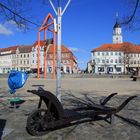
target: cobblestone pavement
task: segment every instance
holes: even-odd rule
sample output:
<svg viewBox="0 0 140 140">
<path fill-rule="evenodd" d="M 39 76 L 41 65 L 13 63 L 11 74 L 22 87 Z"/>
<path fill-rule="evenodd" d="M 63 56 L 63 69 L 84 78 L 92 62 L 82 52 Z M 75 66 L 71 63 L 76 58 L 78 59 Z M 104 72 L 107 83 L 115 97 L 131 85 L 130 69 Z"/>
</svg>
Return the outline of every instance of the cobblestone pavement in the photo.
<svg viewBox="0 0 140 140">
<path fill-rule="evenodd" d="M 71 93 L 78 97 L 82 98 L 84 94 L 88 94 L 89 98 L 92 96 L 94 101 L 97 102 L 102 98 L 107 95 L 113 92 L 118 92 L 118 96 L 114 97 L 109 103 L 110 106 L 116 106 L 120 104 L 123 100 L 132 95 L 137 95 L 138 97 L 131 101 L 118 115 L 123 116 L 123 119 L 116 116 L 114 118 L 114 124 L 109 124 L 104 121 L 93 122 L 89 122 L 57 130 L 50 132 L 46 135 L 41 137 L 37 137 L 31 136 L 26 132 L 26 122 L 28 115 L 31 111 L 37 107 L 38 97 L 26 92 L 27 89 L 36 89 L 38 85 L 44 85 L 44 89 L 46 89 L 54 93 L 55 93 L 55 82 L 57 81 L 51 80 L 45 80 L 41 79 L 39 80 L 30 78 L 24 87 L 16 92 L 16 96 L 26 100 L 18 109 L 9 108 L 9 103 L 10 95 L 8 91 L 7 80 L 1 78 L 0 81 L 0 128 L 1 132 L 0 135 L 0 139 L 5 140 L 140 140 L 140 94 L 139 96 L 140 90 L 140 82 L 133 82 L 128 78 L 96 78 L 89 79 L 91 78 L 84 79 L 80 78 L 76 79 L 62 79 L 62 101 L 64 106 L 69 105 L 66 99 L 70 97 L 66 94 Z M 129 123 L 128 121 L 129 118 Z"/>
</svg>

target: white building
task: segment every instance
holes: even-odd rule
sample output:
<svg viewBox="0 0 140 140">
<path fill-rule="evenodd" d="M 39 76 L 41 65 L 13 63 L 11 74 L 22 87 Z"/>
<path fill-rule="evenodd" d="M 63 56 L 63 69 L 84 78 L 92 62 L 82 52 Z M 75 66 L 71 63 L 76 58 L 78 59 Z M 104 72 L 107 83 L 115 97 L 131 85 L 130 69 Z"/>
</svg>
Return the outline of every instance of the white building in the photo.
<svg viewBox="0 0 140 140">
<path fill-rule="evenodd" d="M 105 74 L 113 73 L 111 74 L 118 73 L 123 73 L 124 69 L 123 61 L 123 57 L 124 53 L 121 51 L 121 47 L 119 45 L 121 44 L 106 44 L 102 45 L 102 46 L 98 48 L 93 50 L 92 53 L 92 61 L 93 61 L 95 65 L 94 70 L 95 73 L 107 73 Z"/>
<path fill-rule="evenodd" d="M 122 32 L 121 27 L 118 22 L 118 20 L 116 20 L 116 22 L 113 28 L 113 44 L 104 44 L 99 47 L 94 49 L 91 51 L 92 59 L 92 64 L 94 64 L 93 69 L 93 73 L 100 73 L 113 74 L 128 73 L 135 70 L 136 71 L 138 71 L 139 66 L 140 62 L 140 47 L 139 45 L 135 45 L 131 43 L 125 42 L 123 42 Z"/>
<path fill-rule="evenodd" d="M 36 69 L 37 69 L 38 59 L 38 45 L 37 41 L 33 44 L 31 52 L 31 62 L 30 69 L 33 69 L 31 70 Z M 40 45 L 40 67 L 43 71 L 44 67 L 44 43 L 42 40 L 40 43 L 41 47 Z"/>
<path fill-rule="evenodd" d="M 16 50 L 18 46 L 14 46 L 12 47 L 0 49 L 0 73 L 7 73 L 11 70 L 12 70 L 14 66 L 13 61 L 13 59 L 16 53 Z"/>
</svg>

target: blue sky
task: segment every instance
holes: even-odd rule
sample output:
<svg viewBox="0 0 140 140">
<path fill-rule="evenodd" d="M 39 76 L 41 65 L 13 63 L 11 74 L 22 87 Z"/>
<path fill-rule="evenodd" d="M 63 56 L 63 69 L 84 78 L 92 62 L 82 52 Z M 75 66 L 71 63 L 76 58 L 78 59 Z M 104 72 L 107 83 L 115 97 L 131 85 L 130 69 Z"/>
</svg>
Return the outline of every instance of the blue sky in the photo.
<svg viewBox="0 0 140 140">
<path fill-rule="evenodd" d="M 103 44 L 108 43 L 112 43 L 112 37 L 113 27 L 115 23 L 116 17 L 116 12 L 120 13 L 119 14 L 119 19 L 121 19 L 128 13 L 132 13 L 127 9 L 131 9 L 125 4 L 125 0 L 72 0 L 68 8 L 64 14 L 62 20 L 62 43 L 69 48 L 71 48 L 73 52 L 77 58 L 79 63 L 78 63 L 80 68 L 85 69 L 88 61 L 91 59 L 91 50 Z M 37 39 L 37 35 L 38 27 L 30 25 L 31 30 L 27 31 L 28 32 L 23 32 L 16 27 L 13 22 L 6 22 L 0 22 L 0 48 L 8 47 L 11 46 L 24 44 L 25 45 L 29 45 L 34 43 Z M 47 0 L 45 2 L 43 5 L 36 0 L 32 0 L 28 6 L 25 2 L 25 9 L 28 8 L 27 12 L 22 15 L 39 24 L 42 22 L 49 12 L 56 18 L 56 16 Z M 139 35 L 140 37 L 140 31 L 129 31 L 122 27 L 123 33 L 123 40 L 126 42 L 131 42 L 135 44 L 140 44 Z M 51 33 L 47 35 L 51 38 Z"/>
</svg>

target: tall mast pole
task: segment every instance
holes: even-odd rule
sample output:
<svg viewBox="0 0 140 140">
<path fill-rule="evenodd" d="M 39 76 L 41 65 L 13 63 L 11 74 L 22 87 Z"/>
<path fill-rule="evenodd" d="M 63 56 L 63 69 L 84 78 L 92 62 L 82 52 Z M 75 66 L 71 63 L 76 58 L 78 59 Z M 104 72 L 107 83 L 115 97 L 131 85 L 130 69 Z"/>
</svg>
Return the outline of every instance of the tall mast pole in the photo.
<svg viewBox="0 0 140 140">
<path fill-rule="evenodd" d="M 62 26 L 62 20 L 61 22 L 62 18 L 61 11 L 62 13 L 61 8 L 61 6 L 59 2 L 58 11 L 58 26 L 57 30 L 58 34 L 57 43 L 58 41 L 57 50 L 57 74 L 56 89 L 56 95 L 60 102 L 61 102 L 61 48 L 62 42 L 61 44 L 62 39 L 60 38 L 62 38 L 61 34 Z"/>
<path fill-rule="evenodd" d="M 57 9 L 55 7 L 52 1 L 53 0 L 49 0 L 52 7 L 54 11 L 57 16 L 57 21 L 58 19 L 57 23 L 58 21 L 57 28 L 57 36 L 58 34 L 57 39 L 57 70 L 56 85 L 56 95 L 60 102 L 61 102 L 61 53 L 62 39 L 61 35 L 62 25 L 62 15 L 63 15 L 71 0 L 68 0 L 67 4 L 66 5 L 62 11 L 61 0 L 58 0 L 58 4 Z"/>
</svg>

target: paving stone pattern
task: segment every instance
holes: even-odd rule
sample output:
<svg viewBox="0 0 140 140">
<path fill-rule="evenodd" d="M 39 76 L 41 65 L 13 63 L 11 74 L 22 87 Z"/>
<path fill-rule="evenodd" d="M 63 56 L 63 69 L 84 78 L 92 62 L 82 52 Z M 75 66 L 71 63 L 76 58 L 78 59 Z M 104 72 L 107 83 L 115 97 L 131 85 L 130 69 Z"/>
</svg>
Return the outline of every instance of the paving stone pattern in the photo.
<svg viewBox="0 0 140 140">
<path fill-rule="evenodd" d="M 111 106 L 116 106 L 120 104 L 126 98 L 131 95 L 137 95 L 138 97 L 131 101 L 131 102 L 118 114 L 126 119 L 131 119 L 131 124 L 121 119 L 116 116 L 114 118 L 114 124 L 109 124 L 104 121 L 93 122 L 89 122 L 57 130 L 50 132 L 46 135 L 41 137 L 37 137 L 31 136 L 26 132 L 26 122 L 28 115 L 31 111 L 37 107 L 38 97 L 26 92 L 27 89 L 33 89 L 37 87 L 32 87 L 33 84 L 43 84 L 45 89 L 51 90 L 49 91 L 55 92 L 55 80 L 42 80 L 37 81 L 36 79 L 29 79 L 25 86 L 21 89 L 17 91 L 16 96 L 20 97 L 26 100 L 19 108 L 9 108 L 9 103 L 8 99 L 12 97 L 10 96 L 6 82 L 6 79 L 0 80 L 0 120 L 4 120 L 6 121 L 5 125 L 0 130 L 3 129 L 3 134 L 0 135 L 0 139 L 5 140 L 140 140 L 140 94 L 139 96 L 140 91 L 139 82 L 133 82 L 128 78 L 120 79 L 110 79 L 106 78 L 94 79 L 83 79 L 77 78 L 79 79 L 70 79 L 62 80 L 63 89 L 62 90 L 62 101 L 64 107 L 71 107 L 67 99 L 69 99 L 69 95 L 66 93 L 73 94 L 78 97 L 82 98 L 86 93 L 90 97 L 97 103 L 102 98 L 114 91 L 114 92 L 118 91 L 119 95 L 114 98 L 107 104 Z"/>
</svg>

